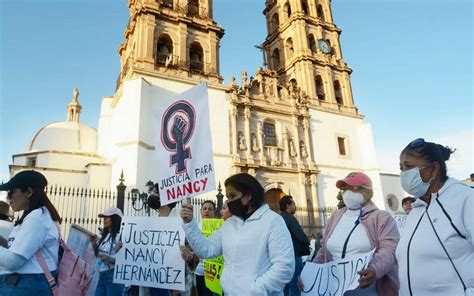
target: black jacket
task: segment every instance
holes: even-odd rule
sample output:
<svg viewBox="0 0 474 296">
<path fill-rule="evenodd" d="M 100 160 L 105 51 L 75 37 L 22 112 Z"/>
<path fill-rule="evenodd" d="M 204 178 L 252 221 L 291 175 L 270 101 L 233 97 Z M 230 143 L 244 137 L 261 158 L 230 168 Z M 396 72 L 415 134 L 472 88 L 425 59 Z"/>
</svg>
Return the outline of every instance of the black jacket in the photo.
<svg viewBox="0 0 474 296">
<path fill-rule="evenodd" d="M 285 210 L 281 214 L 291 235 L 295 253 L 295 257 L 299 257 L 311 254 L 310 253 L 310 247 L 309 249 L 310 242 L 296 218 Z"/>
</svg>

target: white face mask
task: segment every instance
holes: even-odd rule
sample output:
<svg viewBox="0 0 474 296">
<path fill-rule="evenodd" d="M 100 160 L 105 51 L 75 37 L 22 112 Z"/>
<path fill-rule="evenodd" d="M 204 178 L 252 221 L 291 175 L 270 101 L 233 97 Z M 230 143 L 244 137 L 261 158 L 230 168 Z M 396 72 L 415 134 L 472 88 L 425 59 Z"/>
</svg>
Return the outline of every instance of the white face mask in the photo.
<svg viewBox="0 0 474 296">
<path fill-rule="evenodd" d="M 421 177 L 420 170 L 421 168 L 415 167 L 405 171 L 400 172 L 401 185 L 404 190 L 408 193 L 416 198 L 420 198 L 422 196 L 427 192 L 431 182 L 433 179 L 432 177 L 428 183 L 424 182 Z"/>
<path fill-rule="evenodd" d="M 349 190 L 345 190 L 343 194 L 343 201 L 347 208 L 352 210 L 361 208 L 364 202 L 364 197 L 362 193 L 354 192 L 353 192 Z"/>
</svg>

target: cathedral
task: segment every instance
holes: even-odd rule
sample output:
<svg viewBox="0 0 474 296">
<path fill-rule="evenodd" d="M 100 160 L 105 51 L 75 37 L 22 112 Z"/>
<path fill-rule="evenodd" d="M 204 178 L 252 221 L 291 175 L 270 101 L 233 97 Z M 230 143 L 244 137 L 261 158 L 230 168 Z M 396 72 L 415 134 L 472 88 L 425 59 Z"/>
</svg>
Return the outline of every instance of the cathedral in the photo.
<svg viewBox="0 0 474 296">
<path fill-rule="evenodd" d="M 125 29 L 123 42 L 118 49 L 121 67 L 114 96 L 102 97 L 97 129 L 80 124 L 79 90 L 74 89 L 72 101 L 67 106 L 67 121 L 46 124 L 34 135 L 25 152 L 14 155 L 10 170 L 12 175 L 21 170 L 36 169 L 66 185 L 100 188 L 112 188 L 116 186 L 122 171 L 127 187 L 144 189 L 147 180 L 155 180 L 161 164 L 157 160 L 155 148 L 156 128 L 152 111 L 161 100 L 183 92 L 203 81 L 208 83 L 209 105 L 212 144 L 216 181 L 222 183 L 231 173 L 246 172 L 256 176 L 265 187 L 266 201 L 276 210 L 280 196 L 291 193 L 299 206 L 312 209 L 336 205 L 338 192 L 334 183 L 352 171 L 363 171 L 371 177 L 374 185 L 374 201 L 381 209 L 386 208 L 371 126 L 359 112 L 352 94 L 350 75 L 352 70 L 343 58 L 339 36 L 342 30 L 332 21 L 331 0 L 267 0 L 261 3 L 266 20 L 267 34 L 260 47 L 265 57 L 265 65 L 253 73 L 239 72 L 225 85 L 220 74 L 219 49 L 225 31 L 213 19 L 212 0 L 128 0 L 130 19 Z"/>
</svg>

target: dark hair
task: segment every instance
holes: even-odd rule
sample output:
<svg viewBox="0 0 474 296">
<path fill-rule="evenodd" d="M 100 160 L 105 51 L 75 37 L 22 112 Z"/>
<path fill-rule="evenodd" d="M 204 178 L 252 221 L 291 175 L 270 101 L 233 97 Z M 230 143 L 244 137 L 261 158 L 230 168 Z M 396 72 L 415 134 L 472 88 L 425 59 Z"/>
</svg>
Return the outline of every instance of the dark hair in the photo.
<svg viewBox="0 0 474 296">
<path fill-rule="evenodd" d="M 216 209 L 216 205 L 214 201 L 210 200 L 207 200 L 203 201 L 201 205 L 201 210 L 202 208 L 204 205 L 204 204 L 209 203 L 213 205 L 213 210 L 215 213 Z"/>
<path fill-rule="evenodd" d="M 279 204 L 280 211 L 282 212 L 287 210 L 288 205 L 292 204 L 292 201 L 293 197 L 288 195 L 285 195 L 280 199 Z"/>
<path fill-rule="evenodd" d="M 119 233 L 122 219 L 119 215 L 115 214 L 114 215 L 108 216 L 102 218 L 109 217 L 111 218 L 111 228 L 110 232 L 107 228 L 103 228 L 101 233 L 101 237 L 97 245 L 96 253 L 98 252 L 98 248 L 100 245 L 105 239 L 109 233 L 111 234 L 111 238 L 113 243 L 116 239 L 116 235 Z"/>
<path fill-rule="evenodd" d="M 449 147 L 434 143 L 430 142 L 426 142 L 421 138 L 413 141 L 404 148 L 401 154 L 405 154 L 413 156 L 417 158 L 423 159 L 427 163 L 431 164 L 435 162 L 439 163 L 440 167 L 440 180 L 444 182 L 447 180 L 447 170 L 445 162 L 449 160 L 451 154 L 456 150 Z"/>
<path fill-rule="evenodd" d="M 246 173 L 240 173 L 233 175 L 225 180 L 224 185 L 227 186 L 233 186 L 237 190 L 245 195 L 249 194 L 253 197 L 250 201 L 251 206 L 255 209 L 259 208 L 262 205 L 265 193 L 265 192 L 262 186 L 256 178 Z"/>
<path fill-rule="evenodd" d="M 9 216 L 2 214 L 0 214 L 0 220 L 4 220 L 7 221 L 11 218 Z"/>
<path fill-rule="evenodd" d="M 44 188 L 34 188 L 28 187 L 26 188 L 20 188 L 21 192 L 26 192 L 30 188 L 33 190 L 32 195 L 29 202 L 29 207 L 25 210 L 20 218 L 15 224 L 16 225 L 22 224 L 23 221 L 29 213 L 36 209 L 39 209 L 43 207 L 47 208 L 53 221 L 61 223 L 61 219 L 58 212 L 47 196 Z"/>
</svg>

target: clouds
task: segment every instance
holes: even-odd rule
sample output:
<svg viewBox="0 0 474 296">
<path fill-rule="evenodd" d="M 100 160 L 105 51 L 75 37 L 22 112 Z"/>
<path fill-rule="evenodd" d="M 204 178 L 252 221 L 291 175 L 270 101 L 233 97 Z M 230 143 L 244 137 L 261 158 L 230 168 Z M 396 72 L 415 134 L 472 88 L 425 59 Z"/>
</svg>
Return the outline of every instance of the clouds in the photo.
<svg viewBox="0 0 474 296">
<path fill-rule="evenodd" d="M 447 163 L 448 175 L 457 179 L 463 180 L 469 177 L 470 173 L 474 173 L 474 130 L 470 129 L 451 132 L 453 133 L 438 136 L 430 139 L 425 139 L 428 141 L 438 143 L 456 149 L 456 153 L 452 154 L 450 159 Z M 399 154 L 406 144 L 407 143 L 398 144 L 390 147 L 394 147 L 396 148 L 380 149 L 377 152 L 377 158 L 381 172 L 388 173 L 399 173 Z"/>
</svg>

